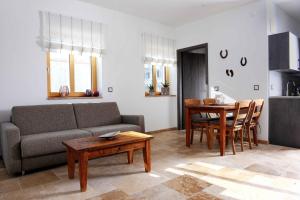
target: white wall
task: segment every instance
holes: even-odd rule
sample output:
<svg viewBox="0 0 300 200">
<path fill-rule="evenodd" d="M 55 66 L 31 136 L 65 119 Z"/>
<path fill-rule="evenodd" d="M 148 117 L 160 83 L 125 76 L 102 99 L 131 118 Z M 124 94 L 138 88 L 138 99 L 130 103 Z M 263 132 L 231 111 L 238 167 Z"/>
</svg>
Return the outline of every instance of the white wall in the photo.
<svg viewBox="0 0 300 200">
<path fill-rule="evenodd" d="M 274 34 L 284 32 L 291 32 L 295 34 L 299 37 L 300 37 L 300 21 L 297 21 L 295 18 L 291 17 L 288 13 L 283 10 L 278 6 L 271 1 L 273 0 L 268 0 L 268 34 Z"/>
<path fill-rule="evenodd" d="M 90 102 L 113 101 L 117 102 L 122 114 L 144 114 L 147 131 L 155 130 L 173 127 L 177 127 L 176 116 L 176 97 L 168 97 L 144 98 L 144 74 L 141 51 L 141 32 L 146 31 L 162 35 L 167 37 L 172 37 L 172 32 L 171 28 L 142 19 L 74 0 L 10 0 L 1 2 L 0 11 L 0 85 L 0 121 L 5 121 L 9 120 L 11 106 L 22 105 L 64 103 L 90 101 Z M 103 59 L 103 99 L 95 100 L 58 100 L 60 101 L 47 100 L 46 60 L 45 54 L 36 43 L 39 35 L 39 17 L 38 12 L 39 10 L 59 13 L 69 16 L 107 23 L 107 53 Z M 114 89 L 114 93 L 107 93 L 107 89 L 111 85 Z"/>
<path fill-rule="evenodd" d="M 222 93 L 236 100 L 242 99 L 259 98 L 264 98 L 267 102 L 261 118 L 261 131 L 258 137 L 263 140 L 268 140 L 268 49 L 267 26 L 267 15 L 265 1 L 261 1 L 241 7 L 182 26 L 176 29 L 176 34 L 177 44 L 179 49 L 204 43 L 208 43 L 209 87 L 219 86 Z M 229 53 L 228 58 L 224 60 L 220 58 L 219 53 L 223 49 L 228 49 Z M 232 78 L 227 77 L 225 73 L 225 69 L 233 69 L 236 75 Z M 248 65 L 245 67 L 241 67 L 240 60 L 244 56 L 248 58 Z M 260 91 L 253 91 L 253 84 L 260 85 Z"/>
</svg>

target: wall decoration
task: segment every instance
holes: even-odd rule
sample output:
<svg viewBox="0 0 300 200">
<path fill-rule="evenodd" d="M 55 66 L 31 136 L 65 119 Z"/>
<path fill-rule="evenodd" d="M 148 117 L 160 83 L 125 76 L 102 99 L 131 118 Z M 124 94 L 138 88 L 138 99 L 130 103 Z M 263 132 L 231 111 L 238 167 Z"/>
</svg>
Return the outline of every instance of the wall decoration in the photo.
<svg viewBox="0 0 300 200">
<path fill-rule="evenodd" d="M 231 69 L 226 69 L 226 75 L 230 77 L 233 77 L 234 75 L 234 71 Z"/>
<path fill-rule="evenodd" d="M 246 57 L 242 57 L 240 63 L 242 66 L 246 66 L 247 64 L 247 58 Z"/>
<path fill-rule="evenodd" d="M 220 56 L 222 59 L 226 59 L 228 56 L 228 51 L 229 50 L 225 49 L 225 56 L 222 49 L 220 52 Z"/>
</svg>

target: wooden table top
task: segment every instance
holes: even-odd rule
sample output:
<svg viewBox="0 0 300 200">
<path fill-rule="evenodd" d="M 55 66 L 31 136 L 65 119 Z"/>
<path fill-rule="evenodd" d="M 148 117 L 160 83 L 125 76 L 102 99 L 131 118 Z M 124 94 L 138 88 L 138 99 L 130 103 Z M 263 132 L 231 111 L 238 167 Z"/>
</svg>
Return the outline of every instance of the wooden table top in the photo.
<svg viewBox="0 0 300 200">
<path fill-rule="evenodd" d="M 131 131 L 127 131 L 129 132 L 123 132 L 118 135 L 117 135 L 115 139 L 111 140 L 102 139 L 96 136 L 85 137 L 83 138 L 73 139 L 65 141 L 63 141 L 63 145 L 64 145 L 76 151 L 78 151 L 89 150 L 87 151 L 98 150 L 113 147 L 119 146 L 121 145 L 134 143 L 149 140 L 153 138 L 153 136 L 137 132 Z"/>
<path fill-rule="evenodd" d="M 187 108 L 196 109 L 213 110 L 231 110 L 235 109 L 235 105 L 233 104 L 215 104 L 207 105 L 201 104 L 203 105 L 188 105 L 184 106 Z"/>
</svg>

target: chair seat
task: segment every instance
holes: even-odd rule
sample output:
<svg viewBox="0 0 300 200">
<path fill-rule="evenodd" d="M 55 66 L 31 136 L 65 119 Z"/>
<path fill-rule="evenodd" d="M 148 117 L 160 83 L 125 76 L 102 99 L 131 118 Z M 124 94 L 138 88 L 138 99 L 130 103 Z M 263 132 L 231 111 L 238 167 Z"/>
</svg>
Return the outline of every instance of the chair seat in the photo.
<svg viewBox="0 0 300 200">
<path fill-rule="evenodd" d="M 217 126 L 221 123 L 220 122 L 219 120 L 214 120 L 216 121 L 211 121 L 210 123 L 213 127 L 214 125 Z M 227 128 L 228 127 L 232 127 L 233 125 L 233 120 L 227 120 L 226 123 Z M 242 122 L 238 121 L 237 120 L 236 126 L 242 126 Z"/>
<path fill-rule="evenodd" d="M 217 120 L 218 119 L 211 118 L 203 117 L 200 115 L 193 115 L 192 118 L 192 123 L 207 123 L 211 121 Z"/>
</svg>

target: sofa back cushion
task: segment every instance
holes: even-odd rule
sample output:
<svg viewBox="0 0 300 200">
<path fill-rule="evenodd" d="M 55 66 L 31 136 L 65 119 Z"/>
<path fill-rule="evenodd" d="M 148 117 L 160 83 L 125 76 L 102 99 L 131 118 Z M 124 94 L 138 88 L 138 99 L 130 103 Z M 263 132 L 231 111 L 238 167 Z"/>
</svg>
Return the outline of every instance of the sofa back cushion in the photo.
<svg viewBox="0 0 300 200">
<path fill-rule="evenodd" d="M 77 122 L 78 128 L 84 128 L 101 126 L 105 125 L 116 124 L 121 123 L 121 118 L 119 110 L 117 104 L 114 102 L 106 102 L 104 103 L 85 103 L 73 104 L 76 118 Z"/>
<path fill-rule="evenodd" d="M 12 108 L 12 122 L 20 129 L 21 135 L 27 135 L 48 132 L 61 131 L 63 130 L 76 129 L 77 127 L 73 106 L 72 104 L 64 104 L 60 105 L 47 105 L 25 106 L 17 106 Z"/>
</svg>

